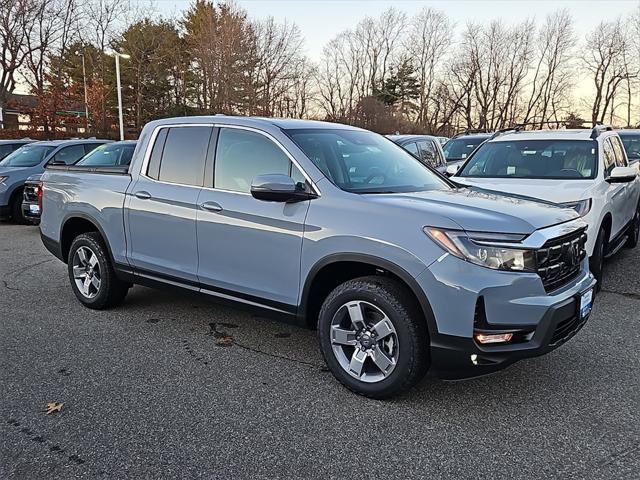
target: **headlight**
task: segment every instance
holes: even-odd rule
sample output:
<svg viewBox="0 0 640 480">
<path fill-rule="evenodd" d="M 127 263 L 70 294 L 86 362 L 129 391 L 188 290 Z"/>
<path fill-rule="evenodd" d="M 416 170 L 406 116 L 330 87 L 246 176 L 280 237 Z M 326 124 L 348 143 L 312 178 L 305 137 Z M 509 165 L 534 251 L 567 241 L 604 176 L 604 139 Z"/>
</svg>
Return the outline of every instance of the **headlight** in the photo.
<svg viewBox="0 0 640 480">
<path fill-rule="evenodd" d="M 463 231 L 424 227 L 425 233 L 444 249 L 453 255 L 470 262 L 485 267 L 499 270 L 512 271 L 535 271 L 536 267 L 535 254 L 534 250 L 518 248 L 503 245 L 503 243 L 516 242 L 522 239 L 522 235 L 474 233 L 468 233 Z"/>
<path fill-rule="evenodd" d="M 581 217 L 586 215 L 590 211 L 592 204 L 592 199 L 591 198 L 583 200 L 558 204 L 565 208 L 570 208 L 575 210 Z"/>
</svg>

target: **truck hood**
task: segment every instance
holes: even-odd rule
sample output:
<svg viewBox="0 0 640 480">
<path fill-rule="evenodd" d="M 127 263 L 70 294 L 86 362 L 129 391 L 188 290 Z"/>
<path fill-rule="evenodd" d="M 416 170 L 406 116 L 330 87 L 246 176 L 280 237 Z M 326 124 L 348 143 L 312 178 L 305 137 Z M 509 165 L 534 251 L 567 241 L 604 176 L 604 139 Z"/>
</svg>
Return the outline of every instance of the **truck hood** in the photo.
<svg viewBox="0 0 640 480">
<path fill-rule="evenodd" d="M 572 202 L 584 199 L 587 192 L 593 184 L 594 180 L 573 180 L 561 181 L 562 180 L 492 178 L 481 178 L 459 177 L 451 177 L 451 181 L 470 186 L 479 187 L 487 190 L 512 194 L 521 197 L 525 197 L 538 199 L 554 203 Z"/>
<path fill-rule="evenodd" d="M 459 188 L 461 189 L 442 190 L 408 193 L 368 195 L 372 201 L 394 206 L 424 211 L 425 215 L 425 226 L 448 228 L 453 224 L 467 231 L 474 231 L 500 233 L 529 234 L 537 230 L 570 221 L 579 217 L 573 209 L 565 209 L 549 204 L 515 197 L 499 193 L 494 193 L 479 189 Z"/>
</svg>

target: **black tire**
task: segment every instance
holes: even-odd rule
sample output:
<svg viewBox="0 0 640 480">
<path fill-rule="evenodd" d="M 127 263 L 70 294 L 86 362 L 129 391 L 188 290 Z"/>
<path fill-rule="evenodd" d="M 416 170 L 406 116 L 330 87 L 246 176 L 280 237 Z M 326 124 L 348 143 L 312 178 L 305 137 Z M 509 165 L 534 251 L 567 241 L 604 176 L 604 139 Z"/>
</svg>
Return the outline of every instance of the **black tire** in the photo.
<svg viewBox="0 0 640 480">
<path fill-rule="evenodd" d="M 635 215 L 629 228 L 628 237 L 624 247 L 632 249 L 636 247 L 638 243 L 640 235 L 640 202 L 636 209 Z"/>
<path fill-rule="evenodd" d="M 320 310 L 318 321 L 318 332 L 321 351 L 330 370 L 341 383 L 354 392 L 369 397 L 381 399 L 390 397 L 406 391 L 416 384 L 429 369 L 429 345 L 427 328 L 417 301 L 408 289 L 395 280 L 380 276 L 368 276 L 347 281 L 337 287 L 327 296 Z M 348 302 L 360 302 L 380 310 L 391 322 L 395 330 L 397 359 L 392 370 L 384 378 L 369 384 L 353 376 L 343 367 L 333 349 L 332 336 L 332 323 Z M 375 369 L 374 360 L 365 358 L 364 364 Z M 355 351 L 356 347 L 340 347 L 346 350 L 350 348 Z M 382 345 L 381 339 L 373 347 Z"/>
<path fill-rule="evenodd" d="M 18 224 L 23 225 L 28 223 L 26 218 L 24 217 L 22 209 L 23 195 L 22 190 L 15 193 L 11 201 L 10 210 L 11 217 L 14 223 Z"/>
<path fill-rule="evenodd" d="M 602 283 L 604 259 L 606 247 L 608 241 L 607 236 L 607 232 L 605 228 L 601 227 L 598 234 L 592 255 L 589 260 L 590 269 L 597 281 L 596 291 L 599 291 L 602 287 Z"/>
<path fill-rule="evenodd" d="M 102 237 L 96 232 L 90 232 L 79 235 L 75 238 L 70 248 L 67 262 L 70 281 L 74 293 L 80 302 L 86 307 L 93 309 L 100 310 L 110 308 L 123 302 L 131 285 L 122 281 L 117 277 L 110 259 Z M 74 275 L 74 258 L 76 258 L 76 253 L 84 246 L 83 252 L 87 249 L 96 256 L 99 269 L 99 288 L 93 288 L 91 299 L 82 293 L 76 282 Z"/>
</svg>

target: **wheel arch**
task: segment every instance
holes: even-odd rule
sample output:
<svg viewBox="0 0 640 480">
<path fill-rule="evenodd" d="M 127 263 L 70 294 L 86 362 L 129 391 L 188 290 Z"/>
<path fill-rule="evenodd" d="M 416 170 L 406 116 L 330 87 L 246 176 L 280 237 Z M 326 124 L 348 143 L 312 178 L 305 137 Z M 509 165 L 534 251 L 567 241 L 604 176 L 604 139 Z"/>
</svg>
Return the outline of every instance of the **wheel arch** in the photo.
<svg viewBox="0 0 640 480">
<path fill-rule="evenodd" d="M 106 247 L 111 262 L 115 265 L 114 258 L 106 234 L 97 221 L 88 215 L 80 213 L 73 213 L 64 218 L 60 232 L 60 251 L 63 261 L 67 263 L 68 256 L 71 245 L 76 237 L 81 234 L 91 232 L 95 232 L 100 235 Z"/>
<path fill-rule="evenodd" d="M 433 311 L 426 295 L 412 275 L 400 266 L 385 259 L 371 255 L 355 253 L 347 253 L 343 254 L 333 254 L 321 259 L 310 269 L 303 286 L 298 315 L 299 322 L 314 329 L 317 315 L 326 296 L 336 286 L 345 281 L 362 276 L 376 274 L 389 276 L 396 279 L 408 289 L 417 302 L 427 326 L 431 339 L 437 332 Z"/>
</svg>

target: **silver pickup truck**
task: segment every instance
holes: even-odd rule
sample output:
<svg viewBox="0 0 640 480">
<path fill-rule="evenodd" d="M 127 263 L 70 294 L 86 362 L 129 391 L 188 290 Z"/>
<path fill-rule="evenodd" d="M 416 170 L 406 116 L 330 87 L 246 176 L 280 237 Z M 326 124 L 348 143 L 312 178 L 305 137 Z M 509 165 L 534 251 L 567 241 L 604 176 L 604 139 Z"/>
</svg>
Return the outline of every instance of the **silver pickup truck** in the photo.
<svg viewBox="0 0 640 480">
<path fill-rule="evenodd" d="M 71 286 L 78 300 L 88 308 L 104 309 L 122 302 L 133 283 L 182 288 L 317 328 L 321 350 L 330 370 L 345 386 L 361 394 L 378 398 L 389 397 L 414 385 L 427 370 L 444 379 L 472 377 L 496 371 L 522 358 L 544 354 L 570 339 L 585 323 L 591 311 L 595 281 L 589 271 L 584 249 L 586 225 L 573 210 L 473 189 L 459 188 L 385 137 L 358 128 L 322 122 L 215 116 L 168 119 L 151 122 L 144 128 L 129 167 L 50 167 L 43 177 L 42 239 L 47 249 L 67 264 Z"/>
</svg>

